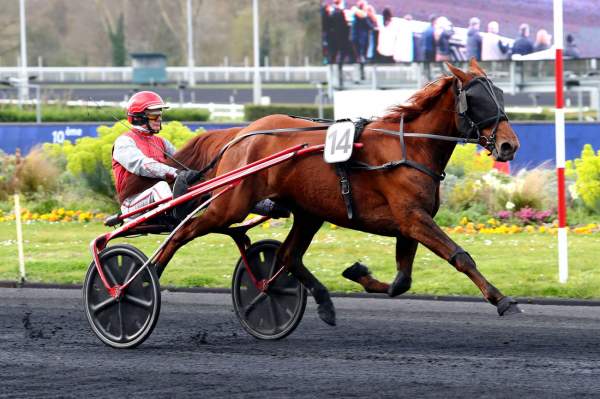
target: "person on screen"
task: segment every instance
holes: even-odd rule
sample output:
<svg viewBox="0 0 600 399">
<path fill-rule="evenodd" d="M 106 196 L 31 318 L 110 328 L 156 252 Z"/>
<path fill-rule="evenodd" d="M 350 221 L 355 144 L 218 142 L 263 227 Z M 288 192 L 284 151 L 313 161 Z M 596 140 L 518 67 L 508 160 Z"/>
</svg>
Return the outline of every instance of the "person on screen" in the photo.
<svg viewBox="0 0 600 399">
<path fill-rule="evenodd" d="M 530 26 L 526 23 L 522 23 L 519 28 L 520 35 L 513 44 L 512 50 L 512 54 L 516 54 L 523 55 L 529 54 L 533 52 L 533 42 L 529 39 L 530 33 Z"/>
<path fill-rule="evenodd" d="M 581 57 L 580 52 L 577 46 L 574 42 L 574 38 L 572 34 L 567 34 L 566 39 L 566 45 L 563 53 L 564 57 L 567 57 L 575 59 Z"/>
<path fill-rule="evenodd" d="M 549 49 L 551 47 L 551 43 L 552 37 L 545 29 L 539 29 L 536 34 L 536 40 L 534 46 L 534 52 L 537 52 Z"/>
<path fill-rule="evenodd" d="M 467 49 L 467 59 L 470 59 L 474 57 L 479 62 L 481 58 L 482 38 L 480 32 L 480 19 L 476 17 L 472 17 L 469 21 L 469 28 L 467 34 L 466 51 Z"/>
<path fill-rule="evenodd" d="M 442 16 L 436 19 L 434 27 L 434 36 L 436 51 L 435 61 L 441 62 L 442 61 L 451 61 L 450 39 L 454 34 L 453 26 L 451 22 L 447 17 Z"/>
<path fill-rule="evenodd" d="M 326 25 L 328 29 L 327 39 L 328 43 L 328 61 L 329 65 L 338 64 L 338 75 L 339 87 L 343 88 L 343 64 L 346 57 L 350 56 L 351 47 L 350 38 L 350 28 L 346 18 L 344 4 L 343 0 L 334 0 L 328 9 L 327 20 Z"/>
<path fill-rule="evenodd" d="M 438 16 L 432 14 L 429 19 L 431 24 L 423 31 L 421 38 L 421 45 L 422 51 L 423 61 L 430 62 L 435 61 L 436 50 L 434 36 L 434 25 Z"/>
<path fill-rule="evenodd" d="M 392 13 L 389 8 L 385 8 L 382 13 L 383 20 L 383 24 L 378 27 L 378 35 L 377 52 L 379 61 L 383 63 L 394 63 L 394 59 L 393 57 L 397 35 L 394 21 L 392 18 Z"/>
<path fill-rule="evenodd" d="M 504 42 L 499 35 L 499 23 L 496 21 L 492 21 L 488 23 L 488 28 L 482 39 L 482 61 L 495 60 L 503 60 L 508 58 L 509 54 L 509 45 Z"/>
<path fill-rule="evenodd" d="M 360 79 L 365 80 L 364 65 L 366 61 L 370 34 L 374 26 L 371 19 L 368 14 L 368 3 L 364 0 L 359 0 L 356 6 L 352 7 L 351 11 L 354 17 L 352 24 L 351 35 L 351 39 L 353 46 L 356 59 L 360 65 Z"/>
</svg>

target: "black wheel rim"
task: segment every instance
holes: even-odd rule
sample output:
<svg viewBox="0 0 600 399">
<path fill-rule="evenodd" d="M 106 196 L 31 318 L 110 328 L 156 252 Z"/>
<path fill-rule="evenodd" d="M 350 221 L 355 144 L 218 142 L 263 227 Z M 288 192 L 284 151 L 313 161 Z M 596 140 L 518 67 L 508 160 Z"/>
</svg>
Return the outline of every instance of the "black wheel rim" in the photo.
<svg viewBox="0 0 600 399">
<path fill-rule="evenodd" d="M 237 312 L 244 327 L 254 336 L 265 339 L 277 339 L 285 336 L 295 329 L 303 314 L 306 298 L 303 286 L 290 274 L 284 271 L 271 284 L 266 293 L 259 291 L 252 282 L 242 262 L 239 261 L 236 276 L 237 286 L 233 286 L 236 293 L 234 297 Z M 255 276 L 258 280 L 270 278 L 277 272 L 278 268 L 275 261 L 279 243 L 270 241 L 263 244 L 257 243 L 247 252 L 247 260 Z"/>
<path fill-rule="evenodd" d="M 151 330 L 156 319 L 158 310 L 157 301 L 158 283 L 153 277 L 148 269 L 144 270 L 126 289 L 122 298 L 116 300 L 108 294 L 95 267 L 91 265 L 86 286 L 86 303 L 88 318 L 95 333 L 107 344 L 117 347 L 127 347 L 139 344 Z M 108 248 L 108 251 L 100 255 L 100 260 L 104 267 L 105 276 L 110 284 L 122 284 L 130 278 L 145 262 L 145 258 L 131 250 L 116 248 Z"/>
</svg>

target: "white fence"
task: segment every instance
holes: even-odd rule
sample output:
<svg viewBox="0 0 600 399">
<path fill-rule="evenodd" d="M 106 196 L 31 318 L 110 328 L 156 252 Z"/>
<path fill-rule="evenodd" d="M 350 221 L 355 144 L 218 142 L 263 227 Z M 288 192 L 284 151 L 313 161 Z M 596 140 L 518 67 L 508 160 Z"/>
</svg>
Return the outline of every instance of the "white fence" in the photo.
<svg viewBox="0 0 600 399">
<path fill-rule="evenodd" d="M 56 82 L 81 83 L 86 82 L 131 83 L 133 67 L 27 67 L 28 76 L 35 76 L 38 82 Z M 330 70 L 328 66 L 268 66 L 259 68 L 263 82 L 324 82 L 328 81 Z M 253 67 L 219 66 L 221 67 L 196 67 L 192 68 L 196 82 L 252 82 L 253 76 Z M 418 64 L 409 65 L 371 66 L 367 66 L 367 76 L 370 80 L 376 72 L 378 79 L 387 79 L 417 81 L 420 69 Z M 167 67 L 167 80 L 173 82 L 187 82 L 190 69 L 186 67 Z M 20 73 L 20 67 L 0 67 L 0 79 L 18 78 Z M 356 69 L 355 65 L 346 65 L 343 72 L 350 77 L 355 73 Z"/>
</svg>

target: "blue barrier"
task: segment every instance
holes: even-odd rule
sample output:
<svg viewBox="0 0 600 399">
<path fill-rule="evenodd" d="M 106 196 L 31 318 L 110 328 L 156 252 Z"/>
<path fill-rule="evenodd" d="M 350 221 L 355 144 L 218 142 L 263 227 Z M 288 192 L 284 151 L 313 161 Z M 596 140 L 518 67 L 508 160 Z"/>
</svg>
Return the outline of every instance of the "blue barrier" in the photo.
<svg viewBox="0 0 600 399">
<path fill-rule="evenodd" d="M 513 122 L 512 125 L 520 140 L 521 146 L 511 164 L 511 170 L 517 170 L 523 168 L 532 168 L 541 164 L 547 161 L 549 167 L 555 168 L 555 129 L 553 123 L 519 123 Z M 600 123 L 570 122 L 566 123 L 565 136 L 565 151 L 567 160 L 571 160 L 580 157 L 582 148 L 586 144 L 591 144 L 596 150 L 600 149 Z"/>
<path fill-rule="evenodd" d="M 7 153 L 14 153 L 17 147 L 24 154 L 28 153 L 33 146 L 44 143 L 61 143 L 65 140 L 74 141 L 78 138 L 88 136 L 97 137 L 97 128 L 102 123 L 53 123 L 33 124 L 25 123 L 21 124 L 0 124 L 0 149 Z M 549 166 L 554 167 L 555 149 L 555 132 L 553 123 L 520 123 L 514 122 L 513 126 L 521 142 L 521 146 L 515 158 L 511 163 L 511 169 L 531 168 L 549 161 Z M 596 150 L 600 149 L 600 123 L 566 123 L 566 159 L 573 159 L 579 157 L 584 144 L 591 144 Z M 193 131 L 201 127 L 207 130 L 224 129 L 244 124 L 224 123 L 183 123 Z"/>
<path fill-rule="evenodd" d="M 0 124 L 0 150 L 6 153 L 14 153 L 18 147 L 22 154 L 27 154 L 34 146 L 46 143 L 62 143 L 66 140 L 73 142 L 77 139 L 83 137 L 97 137 L 97 128 L 102 125 L 113 125 L 114 123 L 47 123 L 37 124 L 33 123 L 7 124 Z M 207 130 L 224 129 L 244 124 L 227 124 L 197 123 L 184 123 L 187 127 L 194 131 L 201 127 Z"/>
</svg>

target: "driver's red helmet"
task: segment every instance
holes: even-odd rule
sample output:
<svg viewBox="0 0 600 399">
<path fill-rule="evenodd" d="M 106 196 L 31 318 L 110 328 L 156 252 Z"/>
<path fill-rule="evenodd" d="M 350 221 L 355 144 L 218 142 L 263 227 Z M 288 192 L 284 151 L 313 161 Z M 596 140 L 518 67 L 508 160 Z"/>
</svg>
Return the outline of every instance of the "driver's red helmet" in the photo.
<svg viewBox="0 0 600 399">
<path fill-rule="evenodd" d="M 128 120 L 130 123 L 133 121 L 133 117 L 143 115 L 146 110 L 160 110 L 169 108 L 164 102 L 160 96 L 156 93 L 151 91 L 142 91 L 133 95 L 130 99 L 127 104 L 127 112 Z"/>
</svg>

